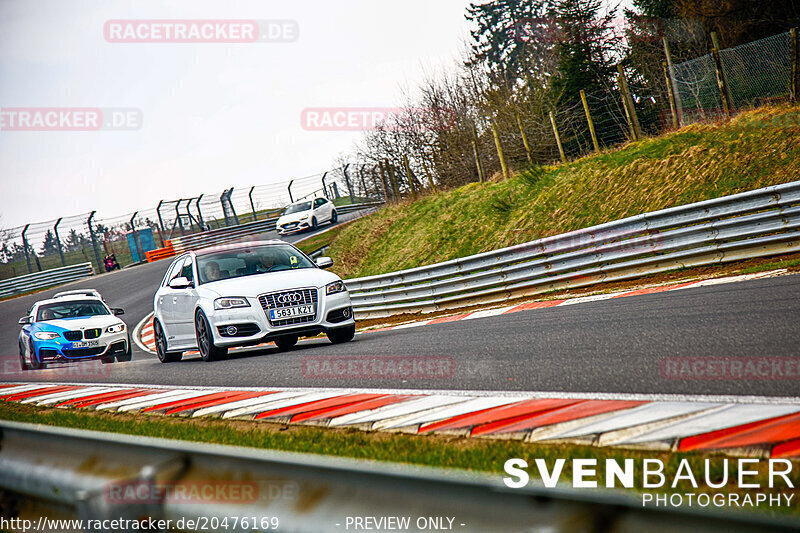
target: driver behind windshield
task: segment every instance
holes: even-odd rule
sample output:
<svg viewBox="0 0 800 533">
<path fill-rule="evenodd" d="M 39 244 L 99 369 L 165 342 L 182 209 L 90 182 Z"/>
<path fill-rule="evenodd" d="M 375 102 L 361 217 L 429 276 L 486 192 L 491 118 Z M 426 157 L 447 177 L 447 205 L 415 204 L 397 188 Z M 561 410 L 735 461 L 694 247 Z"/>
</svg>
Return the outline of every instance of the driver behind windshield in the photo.
<svg viewBox="0 0 800 533">
<path fill-rule="evenodd" d="M 221 273 L 220 268 L 218 263 L 214 261 L 210 261 L 205 265 L 204 270 L 204 274 L 207 282 L 218 281 L 221 277 Z"/>
<path fill-rule="evenodd" d="M 256 273 L 264 273 L 272 271 L 275 267 L 275 259 L 273 253 L 265 253 L 260 256 L 259 261 L 255 265 L 255 269 Z"/>
</svg>

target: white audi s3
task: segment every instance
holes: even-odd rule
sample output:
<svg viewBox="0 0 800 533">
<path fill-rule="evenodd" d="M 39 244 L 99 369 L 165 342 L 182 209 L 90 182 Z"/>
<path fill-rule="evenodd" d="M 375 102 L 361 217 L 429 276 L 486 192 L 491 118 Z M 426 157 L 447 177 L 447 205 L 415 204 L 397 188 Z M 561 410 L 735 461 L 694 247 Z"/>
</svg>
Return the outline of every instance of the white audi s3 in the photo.
<svg viewBox="0 0 800 533">
<path fill-rule="evenodd" d="M 355 336 L 355 324 L 349 293 L 338 275 L 326 271 L 333 263 L 330 258 L 319 258 L 314 262 L 294 246 L 282 241 L 262 241 L 225 245 L 186 253 L 176 258 L 167 270 L 154 298 L 154 335 L 159 360 L 164 363 L 179 361 L 184 351 L 198 349 L 205 362 L 225 357 L 229 348 L 254 345 L 272 341 L 282 350 L 291 349 L 301 336 L 312 336 L 324 332 L 333 343 L 348 342 Z"/>
</svg>

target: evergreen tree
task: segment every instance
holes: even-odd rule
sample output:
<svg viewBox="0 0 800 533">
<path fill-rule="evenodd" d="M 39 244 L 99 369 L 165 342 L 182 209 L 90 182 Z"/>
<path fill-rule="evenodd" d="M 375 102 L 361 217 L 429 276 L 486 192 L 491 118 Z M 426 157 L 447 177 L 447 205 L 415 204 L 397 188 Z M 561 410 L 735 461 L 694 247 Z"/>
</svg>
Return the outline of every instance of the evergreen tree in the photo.
<svg viewBox="0 0 800 533">
<path fill-rule="evenodd" d="M 42 248 L 42 255 L 44 256 L 54 254 L 59 254 L 59 249 L 58 244 L 56 240 L 55 235 L 52 230 L 48 229 L 47 233 L 45 235 Z"/>
</svg>

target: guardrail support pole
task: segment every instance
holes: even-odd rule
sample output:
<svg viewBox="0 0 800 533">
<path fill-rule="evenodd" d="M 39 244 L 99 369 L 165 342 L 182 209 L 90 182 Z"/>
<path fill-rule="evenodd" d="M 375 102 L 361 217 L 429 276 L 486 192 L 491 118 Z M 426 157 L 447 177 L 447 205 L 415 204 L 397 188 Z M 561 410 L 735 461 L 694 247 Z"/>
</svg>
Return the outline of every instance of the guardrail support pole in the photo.
<svg viewBox="0 0 800 533">
<path fill-rule="evenodd" d="M 161 243 L 161 248 L 165 247 L 165 243 L 164 236 L 165 231 L 162 216 L 160 212 L 160 209 L 164 201 L 165 200 L 160 200 L 160 201 L 156 209 L 159 222 L 159 229 L 160 227 L 159 235 Z"/>
<path fill-rule="evenodd" d="M 248 194 L 252 211 L 253 217 L 253 221 L 257 221 L 257 216 L 252 195 L 255 188 L 255 186 L 251 186 L 250 190 Z"/>
<path fill-rule="evenodd" d="M 62 266 L 67 267 L 64 254 L 58 231 L 58 227 L 63 218 L 58 218 L 53 228 L 57 246 L 62 264 Z"/>
<path fill-rule="evenodd" d="M 101 260 L 96 239 L 95 232 L 92 226 L 92 220 L 96 212 L 97 211 L 92 211 L 87 219 L 87 223 L 92 244 L 98 269 L 97 273 L 101 273 L 103 270 L 103 264 Z"/>
<path fill-rule="evenodd" d="M 580 95 L 589 127 L 592 140 L 594 146 L 595 152 L 599 152 L 600 148 L 595 128 L 588 103 L 588 99 L 587 98 L 584 90 L 580 90 Z"/>
<path fill-rule="evenodd" d="M 560 156 L 562 162 L 565 163 L 567 162 L 565 153 L 559 132 L 557 128 L 554 112 L 550 111 L 549 116 L 552 126 L 553 130 L 556 140 Z"/>
<path fill-rule="evenodd" d="M 29 251 L 30 246 L 29 245 L 26 237 L 26 233 L 30 225 L 31 224 L 27 224 L 21 233 L 23 243 L 23 247 L 26 259 L 28 269 L 29 273 L 33 273 L 31 266 L 30 256 Z"/>
</svg>

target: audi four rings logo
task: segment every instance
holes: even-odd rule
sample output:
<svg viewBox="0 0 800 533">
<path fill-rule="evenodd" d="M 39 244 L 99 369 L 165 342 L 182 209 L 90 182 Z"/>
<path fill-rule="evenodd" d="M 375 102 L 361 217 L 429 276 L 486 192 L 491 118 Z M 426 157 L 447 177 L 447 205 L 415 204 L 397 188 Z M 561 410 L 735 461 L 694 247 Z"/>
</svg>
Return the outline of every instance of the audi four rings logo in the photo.
<svg viewBox="0 0 800 533">
<path fill-rule="evenodd" d="M 282 304 L 296 303 L 302 300 L 302 294 L 298 292 L 290 293 L 282 294 L 277 297 L 277 301 Z"/>
</svg>

